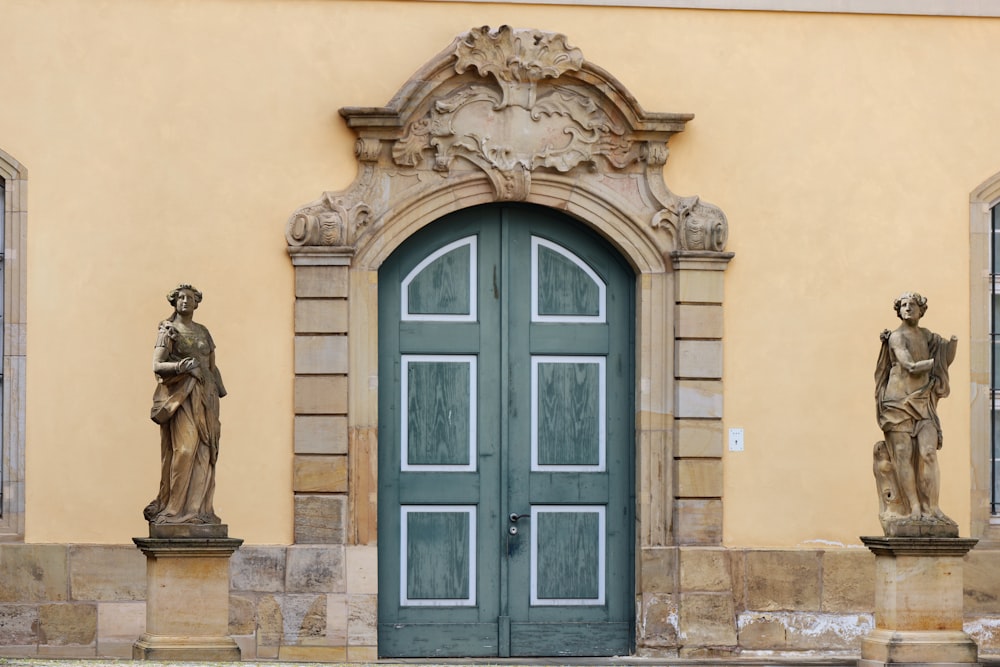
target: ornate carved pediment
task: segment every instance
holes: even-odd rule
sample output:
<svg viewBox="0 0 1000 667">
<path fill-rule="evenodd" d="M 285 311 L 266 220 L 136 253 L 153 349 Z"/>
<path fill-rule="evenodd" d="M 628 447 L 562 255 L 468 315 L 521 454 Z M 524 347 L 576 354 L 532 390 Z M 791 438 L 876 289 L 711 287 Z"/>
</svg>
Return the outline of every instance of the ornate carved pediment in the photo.
<svg viewBox="0 0 1000 667">
<path fill-rule="evenodd" d="M 290 219 L 286 236 L 291 246 L 312 245 L 352 246 L 379 227 L 384 216 L 402 205 L 478 178 L 488 183 L 494 201 L 532 201 L 535 182 L 558 183 L 566 192 L 582 188 L 631 219 L 646 221 L 648 233 L 663 250 L 721 251 L 725 247 L 727 223 L 722 211 L 696 197 L 678 198 L 663 184 L 661 170 L 668 156 L 667 141 L 693 117 L 688 114 L 646 113 L 614 77 L 590 62 L 560 34 L 502 26 L 498 29 L 476 28 L 463 35 L 412 77 L 386 108 L 342 108 L 341 114 L 358 135 L 359 179 L 344 193 L 328 193 L 297 211 Z"/>
</svg>

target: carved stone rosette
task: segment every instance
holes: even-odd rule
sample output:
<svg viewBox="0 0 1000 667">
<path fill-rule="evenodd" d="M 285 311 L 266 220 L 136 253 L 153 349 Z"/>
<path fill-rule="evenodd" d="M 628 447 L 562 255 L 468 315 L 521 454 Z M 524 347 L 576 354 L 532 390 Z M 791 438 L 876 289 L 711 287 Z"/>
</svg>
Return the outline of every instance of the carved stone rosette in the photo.
<svg viewBox="0 0 1000 667">
<path fill-rule="evenodd" d="M 415 75 L 385 108 L 343 108 L 340 113 L 358 136 L 356 147 L 360 177 L 347 191 L 327 193 L 296 211 L 288 221 L 286 237 L 290 246 L 358 247 L 396 211 L 461 184 L 480 179 L 488 183 L 494 201 L 533 201 L 539 183 L 554 184 L 565 192 L 585 191 L 632 220 L 645 221 L 645 233 L 664 255 L 673 251 L 724 252 L 729 227 L 722 210 L 695 197 L 676 197 L 662 181 L 662 168 L 668 157 L 667 143 L 693 116 L 685 114 L 646 113 L 614 77 L 590 62 L 560 34 L 502 26 L 494 31 L 485 26 L 468 31 Z"/>
</svg>

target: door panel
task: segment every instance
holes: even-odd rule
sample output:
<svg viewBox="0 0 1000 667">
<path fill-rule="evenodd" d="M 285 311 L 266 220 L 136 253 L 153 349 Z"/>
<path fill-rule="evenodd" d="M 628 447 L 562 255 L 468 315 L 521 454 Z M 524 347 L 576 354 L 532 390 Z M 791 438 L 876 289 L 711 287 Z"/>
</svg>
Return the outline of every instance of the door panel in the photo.
<svg viewBox="0 0 1000 667">
<path fill-rule="evenodd" d="M 630 651 L 632 631 L 632 536 L 634 422 L 632 367 L 633 276 L 617 255 L 598 238 L 557 213 L 524 206 L 485 206 L 454 213 L 413 236 L 380 269 L 379 606 L 379 652 L 385 656 L 619 655 Z"/>
</svg>

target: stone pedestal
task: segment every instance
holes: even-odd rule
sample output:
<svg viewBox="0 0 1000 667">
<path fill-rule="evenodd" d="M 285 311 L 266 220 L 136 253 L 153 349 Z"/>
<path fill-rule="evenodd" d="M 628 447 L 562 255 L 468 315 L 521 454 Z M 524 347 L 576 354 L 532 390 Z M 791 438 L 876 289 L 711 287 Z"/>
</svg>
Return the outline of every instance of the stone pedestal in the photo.
<svg viewBox="0 0 1000 667">
<path fill-rule="evenodd" d="M 978 646 L 963 630 L 963 556 L 977 544 L 975 539 L 952 537 L 861 537 L 862 541 L 876 556 L 875 605 L 875 629 L 862 640 L 860 667 L 915 666 L 952 667 L 978 665 Z"/>
<path fill-rule="evenodd" d="M 229 635 L 229 559 L 242 543 L 241 539 L 227 538 L 227 526 L 150 526 L 150 538 L 132 538 L 147 559 L 147 609 L 146 632 L 133 644 L 133 659 L 172 661 L 181 660 L 216 661 L 241 660 L 240 649 Z"/>
</svg>

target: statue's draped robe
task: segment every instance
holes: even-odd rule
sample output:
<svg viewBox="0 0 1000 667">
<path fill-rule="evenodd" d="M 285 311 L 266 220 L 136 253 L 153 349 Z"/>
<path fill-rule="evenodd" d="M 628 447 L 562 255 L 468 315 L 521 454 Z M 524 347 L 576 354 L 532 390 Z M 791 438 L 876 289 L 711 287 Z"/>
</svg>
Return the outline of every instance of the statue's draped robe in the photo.
<svg viewBox="0 0 1000 667">
<path fill-rule="evenodd" d="M 919 328 L 920 333 L 925 337 L 930 357 L 934 362 L 925 384 L 905 397 L 890 399 L 886 399 L 884 395 L 892 366 L 897 362 L 889 345 L 889 336 L 884 334 L 875 373 L 876 387 L 875 391 L 878 424 L 883 432 L 906 431 L 913 434 L 923 421 L 928 420 L 933 423 L 938 435 L 938 447 L 942 445 L 942 433 L 936 407 L 938 400 L 949 395 L 950 389 L 948 366 L 948 341 L 924 328 Z"/>
<path fill-rule="evenodd" d="M 215 472 L 221 429 L 219 410 L 221 378 L 209 364 L 215 345 L 206 327 L 192 322 L 188 332 L 178 331 L 169 319 L 161 323 L 156 345 L 167 349 L 167 362 L 176 363 L 187 357 L 197 359 L 201 377 L 186 373 L 173 375 L 157 374 L 158 383 L 154 393 L 151 418 L 160 425 L 161 441 L 161 481 L 158 496 L 147 508 L 146 518 L 156 523 L 220 523 L 213 507 Z"/>
</svg>

